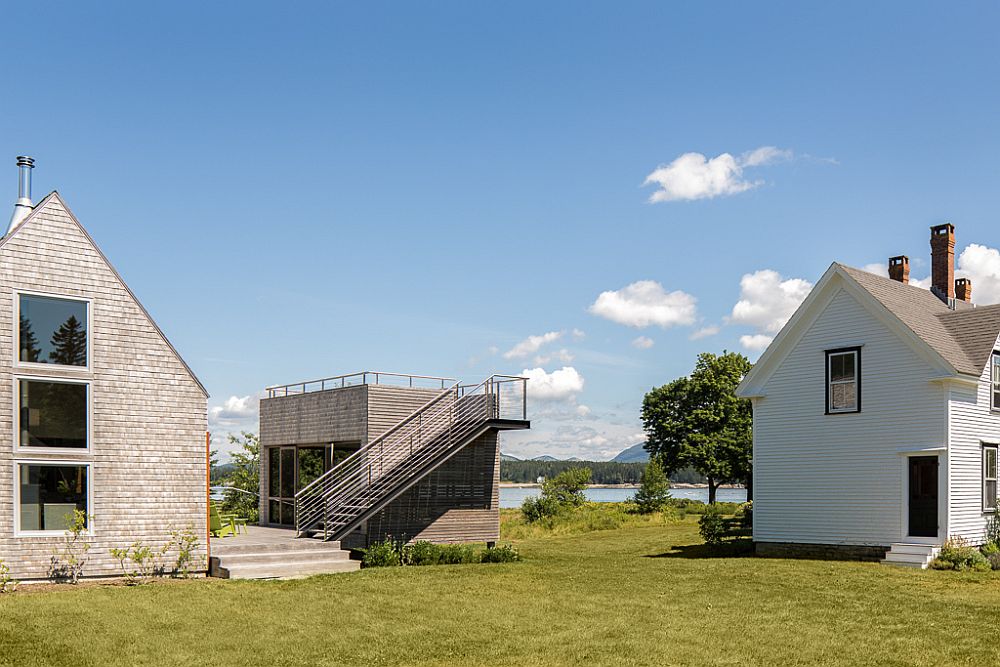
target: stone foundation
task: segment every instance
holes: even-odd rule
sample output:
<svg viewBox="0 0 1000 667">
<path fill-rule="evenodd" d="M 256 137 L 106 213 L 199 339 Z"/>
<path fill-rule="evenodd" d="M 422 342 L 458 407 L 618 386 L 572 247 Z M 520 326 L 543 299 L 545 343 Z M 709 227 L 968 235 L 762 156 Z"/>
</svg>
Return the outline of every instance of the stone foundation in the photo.
<svg viewBox="0 0 1000 667">
<path fill-rule="evenodd" d="M 889 550 L 889 546 L 873 546 L 833 544 L 786 543 L 767 542 L 754 542 L 754 554 L 760 557 L 814 559 L 819 560 L 846 560 L 869 561 L 881 561 Z"/>
</svg>

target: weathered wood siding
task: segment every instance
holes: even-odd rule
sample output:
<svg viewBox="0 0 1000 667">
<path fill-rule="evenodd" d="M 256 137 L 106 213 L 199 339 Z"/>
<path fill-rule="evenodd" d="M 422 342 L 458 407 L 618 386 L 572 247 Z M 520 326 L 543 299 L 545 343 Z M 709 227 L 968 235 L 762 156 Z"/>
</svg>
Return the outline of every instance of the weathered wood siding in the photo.
<svg viewBox="0 0 1000 667">
<path fill-rule="evenodd" d="M 170 529 L 191 527 L 201 539 L 200 555 L 206 555 L 206 397 L 199 385 L 71 216 L 58 196 L 52 195 L 0 248 L 0 407 L 0 456 L 0 556 L 17 579 L 47 578 L 52 554 L 61 537 L 14 537 L 15 460 L 25 459 L 91 463 L 92 533 L 84 576 L 113 575 L 120 570 L 107 551 L 140 540 L 156 549 L 168 541 Z M 23 374 L 90 380 L 92 399 L 92 438 L 90 454 L 14 453 L 13 395 L 14 359 L 13 301 L 18 289 L 91 299 L 91 371 L 32 368 Z"/>
<path fill-rule="evenodd" d="M 390 535 L 412 541 L 425 540 L 440 543 L 482 542 L 499 540 L 499 456 L 498 433 L 490 432 L 476 439 L 373 517 L 367 523 L 368 541 L 377 541 Z"/>
<path fill-rule="evenodd" d="M 763 397 L 754 400 L 754 540 L 765 542 L 870 545 L 885 545 L 903 540 L 907 531 L 905 523 L 905 452 L 947 446 L 945 388 L 930 380 L 938 373 L 903 341 L 845 291 L 839 290 L 766 382 Z M 825 350 L 861 345 L 862 412 L 858 413 L 825 415 Z M 942 498 L 947 494 L 947 483 L 940 483 Z M 943 532 L 947 520 L 939 521 Z"/>
<path fill-rule="evenodd" d="M 983 513 L 982 462 L 982 443 L 1000 443 L 1000 415 L 991 411 L 991 363 L 986 363 L 977 387 L 953 387 L 949 394 L 949 415 L 948 419 L 950 435 L 948 463 L 949 495 L 949 535 L 957 535 L 978 544 L 983 541 L 986 522 L 990 515 Z M 994 349 L 1000 344 L 999 339 Z"/>
<path fill-rule="evenodd" d="M 422 407 L 428 402 L 440 394 L 440 390 L 417 388 L 400 387 L 388 385 L 368 385 L 368 414 L 367 433 L 368 441 L 373 440 Z"/>
</svg>

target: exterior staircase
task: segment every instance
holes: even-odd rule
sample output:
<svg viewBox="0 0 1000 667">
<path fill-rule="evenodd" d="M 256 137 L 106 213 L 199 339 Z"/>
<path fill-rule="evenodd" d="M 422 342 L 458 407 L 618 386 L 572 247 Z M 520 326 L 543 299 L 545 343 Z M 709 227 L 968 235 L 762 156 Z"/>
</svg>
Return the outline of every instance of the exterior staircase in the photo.
<svg viewBox="0 0 1000 667">
<path fill-rule="evenodd" d="M 494 375 L 477 385 L 454 385 L 439 394 L 408 417 L 303 488 L 295 496 L 296 533 L 301 537 L 318 537 L 326 541 L 340 540 L 470 443 L 492 429 L 502 430 L 529 428 L 526 413 L 526 378 Z"/>
<path fill-rule="evenodd" d="M 290 579 L 322 574 L 354 571 L 360 569 L 360 562 L 350 559 L 350 552 L 340 549 L 340 543 L 335 541 L 307 540 L 295 539 L 292 530 L 250 527 L 248 536 L 212 540 L 212 553 L 209 564 L 209 576 L 236 579 Z"/>
<path fill-rule="evenodd" d="M 882 562 L 883 564 L 926 569 L 930 563 L 940 552 L 941 547 L 932 545 L 905 543 L 893 543 Z"/>
</svg>

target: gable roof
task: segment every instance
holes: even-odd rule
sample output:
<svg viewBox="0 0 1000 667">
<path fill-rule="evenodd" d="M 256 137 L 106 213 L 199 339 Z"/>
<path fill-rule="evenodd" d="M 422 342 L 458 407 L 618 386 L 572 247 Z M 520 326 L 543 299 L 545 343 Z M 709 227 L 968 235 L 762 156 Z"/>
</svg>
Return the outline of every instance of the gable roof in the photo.
<svg viewBox="0 0 1000 667">
<path fill-rule="evenodd" d="M 50 203 L 57 202 L 91 245 L 103 262 L 122 286 L 162 340 L 187 372 L 207 399 L 209 394 L 206 388 L 166 336 L 111 263 L 104 254 L 96 243 L 59 195 L 57 191 L 53 191 L 34 206 L 31 212 L 9 233 L 0 240 L 0 249 L 22 229 L 30 223 L 34 217 L 46 208 Z"/>
<path fill-rule="evenodd" d="M 977 307 L 959 307 L 954 311 L 928 290 L 843 265 L 835 265 L 874 298 L 953 367 L 956 373 L 978 377 L 982 373 L 1000 333 L 1000 305 Z"/>
</svg>

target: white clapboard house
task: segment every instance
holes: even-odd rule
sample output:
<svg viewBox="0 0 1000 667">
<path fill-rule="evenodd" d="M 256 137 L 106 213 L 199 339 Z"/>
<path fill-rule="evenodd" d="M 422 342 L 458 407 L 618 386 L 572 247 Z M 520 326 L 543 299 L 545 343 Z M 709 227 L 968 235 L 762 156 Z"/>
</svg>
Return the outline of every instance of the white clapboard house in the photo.
<svg viewBox="0 0 1000 667">
<path fill-rule="evenodd" d="M 997 508 L 997 451 L 1000 438 L 1000 306 L 973 306 L 969 279 L 954 279 L 954 226 L 947 224 L 931 228 L 932 287 L 928 290 L 909 284 L 909 259 L 903 255 L 889 259 L 889 278 L 833 263 L 740 385 L 739 394 L 752 400 L 754 412 L 754 542 L 757 554 L 863 558 L 925 566 L 948 537 L 960 537 L 974 544 L 983 542 L 985 525 Z"/>
</svg>

